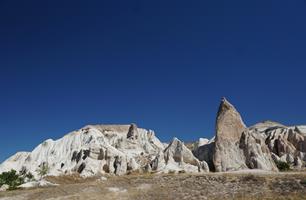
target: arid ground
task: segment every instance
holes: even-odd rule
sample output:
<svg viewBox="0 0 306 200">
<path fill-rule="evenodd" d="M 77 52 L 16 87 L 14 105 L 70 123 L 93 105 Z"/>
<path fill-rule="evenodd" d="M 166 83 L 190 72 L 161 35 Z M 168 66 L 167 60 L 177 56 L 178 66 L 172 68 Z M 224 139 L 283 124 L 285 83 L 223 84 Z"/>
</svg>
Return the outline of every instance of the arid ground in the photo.
<svg viewBox="0 0 306 200">
<path fill-rule="evenodd" d="M 223 173 L 217 174 L 213 173 L 200 175 L 186 174 L 161 174 L 133 175 L 108 177 L 106 181 L 98 178 L 82 179 L 76 176 L 64 177 L 48 177 L 49 182 L 50 181 L 61 185 L 54 187 L 42 188 L 38 188 L 23 190 L 0 192 L 0 199 L 3 200 L 58 200 L 62 199 L 69 200 L 79 199 L 82 200 L 101 199 L 105 200 L 114 199 L 132 200 L 159 199 L 165 200 L 172 199 L 226 199 L 253 200 L 257 199 L 262 200 L 269 199 L 273 200 L 280 199 L 306 199 L 306 173 L 304 172 L 266 174 L 264 173 L 247 173 Z"/>
</svg>

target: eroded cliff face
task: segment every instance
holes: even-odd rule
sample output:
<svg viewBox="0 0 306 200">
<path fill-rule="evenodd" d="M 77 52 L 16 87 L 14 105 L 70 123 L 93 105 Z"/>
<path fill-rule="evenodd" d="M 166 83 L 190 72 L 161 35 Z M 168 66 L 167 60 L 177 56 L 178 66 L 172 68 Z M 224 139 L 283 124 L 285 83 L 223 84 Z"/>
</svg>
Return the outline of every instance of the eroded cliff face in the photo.
<svg viewBox="0 0 306 200">
<path fill-rule="evenodd" d="M 224 97 L 221 102 L 217 116 L 216 125 L 216 136 L 213 154 L 213 161 L 216 172 L 229 171 L 243 169 L 247 168 L 245 162 L 245 158 L 243 152 L 243 150 L 239 148 L 240 139 L 243 132 L 247 129 L 240 115 L 233 105 L 231 105 Z"/>
<path fill-rule="evenodd" d="M 130 125 L 103 125 L 87 126 L 77 131 L 70 133 L 58 140 L 47 140 L 38 146 L 31 152 L 18 153 L 10 158 L 0 165 L 0 172 L 7 171 L 14 169 L 18 171 L 26 169 L 37 177 L 39 169 L 43 166 L 48 167 L 48 175 L 53 175 L 55 176 L 76 173 L 86 177 L 106 173 L 120 175 L 135 172 L 140 173 L 144 173 L 152 171 L 161 172 L 175 171 L 173 172 L 184 171 L 193 172 L 197 173 L 202 171 L 198 166 L 200 162 L 194 157 L 192 153 L 187 151 L 183 143 L 172 142 L 165 150 L 164 146 L 155 135 L 154 131 L 138 128 L 135 123 Z M 182 156 L 182 160 L 178 162 L 177 157 L 178 155 Z M 165 160 L 164 152 L 167 153 L 167 160 Z M 175 148 L 174 154 L 171 150 Z"/>
<path fill-rule="evenodd" d="M 202 173 L 211 171 L 222 172 L 249 169 L 259 169 L 271 171 L 278 171 L 275 162 L 284 161 L 298 169 L 305 167 L 306 157 L 306 126 L 298 126 L 288 127 L 278 123 L 267 121 L 247 128 L 243 121 L 241 116 L 234 106 L 225 99 L 222 99 L 216 119 L 215 137 L 210 140 L 202 138 L 194 146 L 193 152 L 187 148 L 183 142 L 176 138 L 169 144 L 161 143 L 153 131 L 140 128 L 135 124 L 127 125 L 101 125 L 87 126 L 79 130 L 70 133 L 55 141 L 50 139 L 37 146 L 32 152 L 19 152 L 0 165 L 0 173 L 13 169 L 17 171 L 26 170 L 32 173 L 37 177 L 39 169 L 43 166 L 48 168 L 48 175 L 54 176 L 78 173 L 85 177 L 107 173 L 111 174 L 122 175 L 135 172 L 139 173 L 156 172 L 166 173 L 171 172 L 177 172 Z"/>
<path fill-rule="evenodd" d="M 305 126 L 295 126 L 287 127 L 278 123 L 268 121 L 261 123 L 257 124 L 250 128 L 250 130 L 255 132 L 260 135 L 261 135 L 265 138 L 265 142 L 272 155 L 272 157 L 275 161 L 279 161 L 286 162 L 294 167 L 298 169 L 305 167 L 306 157 L 306 131 Z"/>
<path fill-rule="evenodd" d="M 219 107 L 216 122 L 216 132 L 215 139 L 201 146 L 194 150 L 194 155 L 200 160 L 206 161 L 210 167 L 210 169 L 217 172 L 236 171 L 246 169 L 257 169 L 273 171 L 278 171 L 278 170 L 272 158 L 271 149 L 266 143 L 267 142 L 267 138 L 265 134 L 260 134 L 256 128 L 247 128 L 242 119 L 240 114 L 233 105 L 223 98 Z"/>
</svg>

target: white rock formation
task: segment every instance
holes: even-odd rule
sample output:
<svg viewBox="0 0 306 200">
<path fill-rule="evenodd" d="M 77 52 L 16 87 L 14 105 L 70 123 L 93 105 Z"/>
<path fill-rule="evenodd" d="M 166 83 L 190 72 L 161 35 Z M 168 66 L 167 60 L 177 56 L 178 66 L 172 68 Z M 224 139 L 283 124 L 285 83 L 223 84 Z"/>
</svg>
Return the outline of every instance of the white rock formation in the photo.
<svg viewBox="0 0 306 200">
<path fill-rule="evenodd" d="M 208 164 L 210 171 L 215 171 L 215 167 L 213 161 L 213 156 L 215 144 L 215 137 L 210 140 L 206 144 L 200 145 L 196 148 L 193 151 L 193 155 L 194 153 L 195 157 L 199 159 L 199 161 L 204 161 Z"/>
<path fill-rule="evenodd" d="M 17 187 L 20 188 L 25 188 L 40 187 L 45 187 L 58 186 L 58 184 L 54 184 L 45 180 L 41 179 L 43 180 L 36 181 L 33 181 L 25 183 Z"/>
<path fill-rule="evenodd" d="M 4 186 L 3 184 L 0 188 L 0 192 L 7 191 L 9 189 L 9 185 L 4 184 Z"/>
<path fill-rule="evenodd" d="M 259 169 L 267 171 L 278 171 L 274 161 L 271 156 L 271 153 L 269 149 L 265 143 L 265 137 L 264 137 L 256 132 L 252 132 L 251 130 L 246 130 L 241 136 L 239 148 L 243 150 L 245 158 L 245 162 L 248 168 L 253 169 Z"/>
<path fill-rule="evenodd" d="M 177 169 L 177 171 L 196 172 L 196 171 L 201 172 L 209 172 L 209 168 L 207 163 L 205 161 L 201 162 L 197 159 L 189 149 L 185 146 L 183 142 L 182 142 L 176 138 L 174 138 L 172 142 L 169 145 L 164 151 L 164 155 L 166 167 L 166 169 L 168 168 L 169 170 L 173 169 Z"/>
<path fill-rule="evenodd" d="M 199 138 L 199 139 L 196 146 L 199 147 L 207 144 L 210 143 L 210 140 L 205 138 Z"/>
<path fill-rule="evenodd" d="M 184 166 L 177 167 L 177 163 L 173 160 L 169 160 L 166 166 L 164 156 L 164 146 L 155 135 L 153 131 L 139 128 L 134 124 L 130 125 L 103 125 L 87 126 L 79 130 L 68 134 L 58 140 L 54 141 L 50 139 L 37 146 L 32 152 L 24 152 L 18 153 L 13 156 L 0 165 L 0 173 L 6 171 L 13 169 L 19 171 L 23 168 L 32 173 L 37 179 L 39 176 L 39 172 L 43 165 L 48 170 L 47 175 L 53 175 L 53 176 L 78 173 L 85 177 L 95 175 L 103 174 L 107 173 L 121 175 L 134 171 L 141 172 L 155 171 L 166 172 L 170 170 L 185 170 Z M 188 152 L 188 157 L 184 159 L 188 162 L 193 159 L 198 160 L 192 156 L 192 152 Z M 189 165 L 186 165 L 186 171 L 198 172 L 198 168 L 191 169 Z M 168 149 L 172 149 L 172 145 L 169 145 Z"/>
<path fill-rule="evenodd" d="M 234 106 L 229 103 L 225 98 L 223 98 L 220 105 L 217 117 L 216 126 L 216 135 L 214 151 L 213 160 L 216 172 L 233 171 L 241 169 L 246 169 L 247 167 L 245 163 L 245 159 L 243 153 L 243 151 L 239 148 L 239 144 L 242 133 L 247 129 L 240 115 L 234 107 Z"/>
<path fill-rule="evenodd" d="M 271 156 L 271 152 L 265 143 L 266 135 L 258 133 L 257 129 L 264 129 L 268 124 L 261 124 L 255 129 L 248 129 L 245 125 L 238 111 L 224 98 L 220 105 L 217 117 L 216 126 L 216 137 L 214 138 L 206 144 L 196 149 L 193 153 L 199 160 L 206 161 L 211 169 L 217 172 L 235 171 L 249 169 L 259 169 L 263 170 L 276 171 L 278 170 Z M 269 123 L 269 127 L 271 125 L 275 126 L 276 124 Z"/>
<path fill-rule="evenodd" d="M 298 168 L 301 168 L 305 166 L 306 158 L 306 133 L 305 126 L 294 126 L 288 127 L 278 123 L 267 121 L 266 122 L 260 123 L 255 125 L 250 128 L 251 131 L 255 132 L 263 137 L 268 147 L 273 154 L 273 159 L 276 160 L 286 162 Z"/>
<path fill-rule="evenodd" d="M 77 131 L 72 132 L 55 141 L 50 139 L 37 146 L 32 152 L 18 152 L 0 165 L 0 173 L 13 169 L 17 171 L 29 171 L 37 178 L 41 177 L 40 171 L 44 168 L 46 175 L 56 176 L 77 173 L 85 177 L 96 175 L 111 174 L 121 175 L 134 172 L 141 173 L 152 172 L 190 172 L 194 173 L 214 171 L 218 172 L 254 169 L 277 171 L 275 162 L 284 161 L 298 168 L 305 167 L 306 157 L 306 126 L 296 126 L 288 127 L 275 122 L 267 121 L 247 128 L 237 110 L 224 98 L 220 105 L 216 122 L 216 136 L 210 140 L 200 138 L 192 152 L 183 143 L 175 137 L 170 144 L 161 143 L 152 130 L 139 129 L 136 124 L 126 125 L 103 125 L 87 126 Z"/>
</svg>

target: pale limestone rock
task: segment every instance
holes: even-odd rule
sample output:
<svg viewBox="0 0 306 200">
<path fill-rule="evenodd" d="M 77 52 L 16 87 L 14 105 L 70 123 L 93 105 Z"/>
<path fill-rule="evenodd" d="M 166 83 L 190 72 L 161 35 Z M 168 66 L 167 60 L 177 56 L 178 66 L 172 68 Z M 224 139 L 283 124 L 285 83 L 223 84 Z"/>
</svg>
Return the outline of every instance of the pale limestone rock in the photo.
<svg viewBox="0 0 306 200">
<path fill-rule="evenodd" d="M 257 133 L 265 136 L 265 140 L 268 147 L 272 153 L 278 156 L 280 161 L 286 162 L 292 165 L 295 165 L 296 160 L 300 160 L 301 162 L 306 161 L 306 141 L 305 126 L 300 126 L 288 127 L 277 123 L 271 124 L 272 123 L 263 122 L 252 127 L 252 129 L 257 131 Z M 261 129 L 258 128 L 260 125 Z"/>
<path fill-rule="evenodd" d="M 199 138 L 198 142 L 197 143 L 197 147 L 198 147 L 208 144 L 210 141 L 208 139 L 204 138 Z"/>
<path fill-rule="evenodd" d="M 0 188 L 0 192 L 7 191 L 9 189 L 9 185 L 4 184 L 4 186 L 3 184 Z"/>
<path fill-rule="evenodd" d="M 233 171 L 248 169 L 257 169 L 273 171 L 278 171 L 278 170 L 271 156 L 271 153 L 266 144 L 266 136 L 258 131 L 265 128 L 265 124 L 261 124 L 256 128 L 252 127 L 247 129 L 240 115 L 234 107 L 225 99 L 223 99 L 219 108 L 216 125 L 216 136 L 213 154 L 213 162 L 216 172 Z M 268 123 L 272 125 L 275 126 L 275 123 Z"/>
<path fill-rule="evenodd" d="M 144 173 L 153 171 L 158 172 L 167 172 L 171 170 L 194 172 L 203 171 L 207 171 L 205 163 L 201 165 L 198 160 L 194 157 L 191 151 L 187 149 L 183 143 L 177 141 L 168 146 L 166 151 L 172 159 L 165 161 L 164 146 L 155 135 L 153 131 L 139 128 L 134 124 L 130 125 L 103 125 L 87 126 L 77 131 L 70 133 L 58 140 L 54 141 L 50 139 L 37 146 L 31 153 L 25 152 L 18 153 L 10 158 L 0 165 L 0 173 L 14 169 L 18 171 L 23 168 L 30 172 L 38 179 L 38 169 L 43 165 L 48 167 L 47 175 L 55 176 L 72 174 L 76 172 L 85 177 L 104 174 L 106 173 L 110 174 L 123 175 L 128 173 L 137 172 Z M 171 153 L 174 148 L 178 150 Z"/>
<path fill-rule="evenodd" d="M 47 187 L 58 186 L 58 184 L 55 184 L 50 182 L 43 179 L 41 180 L 28 182 L 23 184 L 17 187 L 20 188 L 25 188 L 40 187 Z"/>
<path fill-rule="evenodd" d="M 241 139 L 240 140 L 240 148 L 243 149 L 245 160 L 246 165 L 251 169 L 259 169 L 269 171 L 278 171 L 274 161 L 271 156 L 271 153 L 269 149 L 266 145 L 265 142 L 265 138 L 261 135 L 257 133 L 250 130 L 246 130 L 242 135 Z"/>
<path fill-rule="evenodd" d="M 239 144 L 242 133 L 247 129 L 240 115 L 234 107 L 234 106 L 229 103 L 225 98 L 223 98 L 218 111 L 216 126 L 216 135 L 214 151 L 213 160 L 216 172 L 233 171 L 233 170 L 246 169 L 247 167 L 245 163 L 245 158 L 243 152 L 239 147 Z"/>
<path fill-rule="evenodd" d="M 138 128 L 136 124 L 131 124 L 131 125 L 128 132 L 127 137 L 129 139 L 133 140 L 138 139 Z"/>
<path fill-rule="evenodd" d="M 210 169 L 208 163 L 204 161 L 200 161 L 200 170 L 206 172 L 206 173 L 210 172 Z"/>
<path fill-rule="evenodd" d="M 49 139 L 38 146 L 31 152 L 19 152 L 0 165 L 0 173 L 14 169 L 18 171 L 25 169 L 38 177 L 37 171 L 41 165 L 49 166 L 47 175 L 57 176 L 79 172 L 81 176 L 89 176 L 100 175 L 105 173 L 121 175 L 133 172 L 167 172 L 171 171 L 180 172 L 189 172 L 230 171 L 244 169 L 259 169 L 277 171 L 274 161 L 283 161 L 300 168 L 305 165 L 306 157 L 306 126 L 287 127 L 276 122 L 266 121 L 247 128 L 238 112 L 227 100 L 223 99 L 219 108 L 216 124 L 216 136 L 210 140 L 200 138 L 192 152 L 179 140 L 175 138 L 170 144 L 161 143 L 152 131 L 138 128 L 136 124 L 126 125 L 103 125 L 87 126 L 71 133 L 56 141 Z"/>
<path fill-rule="evenodd" d="M 272 152 L 271 153 L 271 157 L 275 163 L 281 161 L 281 158 Z"/>
<path fill-rule="evenodd" d="M 184 143 L 179 140 L 176 138 L 174 138 L 167 148 L 164 151 L 164 156 L 166 164 L 166 169 L 170 169 L 175 171 L 184 170 L 188 172 L 200 172 L 204 171 L 205 172 L 209 171 L 208 164 L 204 161 L 200 162 L 193 154 L 184 144 Z M 176 168 L 171 166 L 174 166 L 175 164 Z"/>
<path fill-rule="evenodd" d="M 304 166 L 303 162 L 299 157 L 295 157 L 294 162 L 294 167 L 298 169 L 302 169 Z"/>
<path fill-rule="evenodd" d="M 200 146 L 193 151 L 193 155 L 194 153 L 195 157 L 199 159 L 199 161 L 204 161 L 208 164 L 209 168 L 211 171 L 215 171 L 215 169 L 213 161 L 213 156 L 215 144 L 215 142 L 214 140 L 210 140 L 207 144 Z"/>
<path fill-rule="evenodd" d="M 102 176 L 102 178 L 101 176 L 98 180 L 99 182 L 103 182 L 109 180 L 107 178 Z"/>
<path fill-rule="evenodd" d="M 130 170 L 132 171 L 140 169 L 152 161 L 154 157 L 164 150 L 163 144 L 156 138 L 153 131 L 137 128 L 137 125 L 103 125 L 87 126 L 77 131 L 70 133 L 58 140 L 54 141 L 50 139 L 37 146 L 31 153 L 25 152 L 18 153 L 10 158 L 0 165 L 0 173 L 14 169 L 19 172 L 24 167 L 36 177 L 39 177 L 37 171 L 42 164 L 49 166 L 48 175 L 56 176 L 70 174 L 77 172 L 82 176 L 92 176 L 107 173 L 121 175 L 125 174 Z M 141 163 L 142 160 L 147 160 L 147 163 Z"/>
</svg>

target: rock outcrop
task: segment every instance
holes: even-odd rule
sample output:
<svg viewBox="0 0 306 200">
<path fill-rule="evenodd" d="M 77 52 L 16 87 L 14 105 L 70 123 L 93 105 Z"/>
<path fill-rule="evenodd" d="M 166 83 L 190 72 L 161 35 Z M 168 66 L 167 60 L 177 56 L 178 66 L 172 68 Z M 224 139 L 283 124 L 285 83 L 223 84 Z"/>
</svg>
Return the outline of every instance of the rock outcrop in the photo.
<svg viewBox="0 0 306 200">
<path fill-rule="evenodd" d="M 133 172 L 139 173 L 152 171 L 163 172 L 183 170 L 191 172 L 199 172 L 197 160 L 182 144 L 182 152 L 176 151 L 174 155 L 168 154 L 172 158 L 165 161 L 164 149 L 166 153 L 171 152 L 174 144 L 173 141 L 166 150 L 164 146 L 155 135 L 153 131 L 138 128 L 136 124 L 131 125 L 103 125 L 87 126 L 77 131 L 70 133 L 58 140 L 54 141 L 50 139 L 37 146 L 32 152 L 21 152 L 16 154 L 0 165 L 0 173 L 14 169 L 19 172 L 22 169 L 31 172 L 36 178 L 41 168 L 47 169 L 47 175 L 63 175 L 67 174 L 78 173 L 85 177 L 105 173 L 121 175 Z M 183 160 L 177 164 L 178 154 L 182 156 Z M 188 165 L 193 165 L 197 166 L 193 168 Z"/>
<path fill-rule="evenodd" d="M 259 169 L 269 171 L 278 171 L 274 161 L 271 156 L 271 153 L 269 149 L 265 143 L 265 137 L 264 137 L 256 132 L 254 132 L 250 130 L 245 130 L 241 136 L 239 148 L 243 150 L 245 159 L 245 163 L 249 169 Z"/>
<path fill-rule="evenodd" d="M 232 104 L 229 103 L 226 99 L 222 99 L 219 109 L 216 122 L 216 135 L 214 139 L 207 143 L 197 148 L 193 153 L 199 160 L 207 162 L 211 170 L 218 172 L 234 171 L 246 169 L 257 169 L 274 171 L 278 170 L 271 156 L 270 150 L 266 144 L 266 135 L 258 133 L 257 129 L 246 127 L 239 113 Z M 264 125 L 257 128 L 263 129 Z"/>
<path fill-rule="evenodd" d="M 39 170 L 47 171 L 46 175 L 56 176 L 77 173 L 85 177 L 107 173 L 119 175 L 132 173 L 165 172 L 186 172 L 197 173 L 213 171 L 219 172 L 234 171 L 246 169 L 257 169 L 273 171 L 278 171 L 275 163 L 286 162 L 298 169 L 305 167 L 306 159 L 306 126 L 298 126 L 288 127 L 275 122 L 266 121 L 247 128 L 236 108 L 224 98 L 220 105 L 216 121 L 215 137 L 210 140 L 201 138 L 195 143 L 188 143 L 188 149 L 184 143 L 176 138 L 169 144 L 160 142 L 153 131 L 138 128 L 136 124 L 126 125 L 91 125 L 70 133 L 55 141 L 50 139 L 37 146 L 32 152 L 18 152 L 0 165 L 0 173 L 13 169 L 17 171 L 31 172 L 35 177 L 39 177 Z"/>
<path fill-rule="evenodd" d="M 197 143 L 197 147 L 203 146 L 209 143 L 211 141 L 209 139 L 203 138 L 199 138 L 199 139 Z"/>
<path fill-rule="evenodd" d="M 4 184 L 4 186 L 3 184 L 0 188 L 0 192 L 7 191 L 9 189 L 9 185 Z"/>
<path fill-rule="evenodd" d="M 138 138 L 138 129 L 137 125 L 133 123 L 132 125 L 131 123 L 131 125 L 128 132 L 127 137 L 129 139 L 130 139 L 134 140 Z"/>
<path fill-rule="evenodd" d="M 245 165 L 245 160 L 242 149 L 239 148 L 240 139 L 242 134 L 246 129 L 246 127 L 240 115 L 234 107 L 234 106 L 229 103 L 224 97 L 221 103 L 219 109 L 216 122 L 216 135 L 213 159 L 214 166 L 216 172 L 237 170 L 247 168 L 246 163 Z"/>
<path fill-rule="evenodd" d="M 304 167 L 306 160 L 306 133 L 305 126 L 299 126 L 287 127 L 278 123 L 268 121 L 261 123 L 257 124 L 251 127 L 250 130 L 257 133 L 257 134 L 261 135 L 265 138 L 265 142 L 267 146 L 272 153 L 274 160 L 279 161 L 286 162 L 291 165 L 297 168 L 301 168 Z"/>
<path fill-rule="evenodd" d="M 195 157 L 199 159 L 199 161 L 204 161 L 208 164 L 210 171 L 215 171 L 215 167 L 213 161 L 213 156 L 215 145 L 215 138 L 213 138 L 213 139 L 209 141 L 205 144 L 200 145 L 196 148 L 193 151 L 193 155 L 194 153 Z"/>
<path fill-rule="evenodd" d="M 191 150 L 190 150 L 185 146 L 183 142 L 182 142 L 176 138 L 174 138 L 172 142 L 169 145 L 164 151 L 164 155 L 167 168 L 168 166 L 172 166 L 174 165 L 176 169 L 181 170 L 183 170 L 187 172 L 192 172 L 196 171 L 201 172 L 209 172 L 209 168 L 207 163 L 204 161 L 200 162 L 193 154 Z M 171 168 L 173 167 L 169 167 L 169 169 Z"/>
</svg>

